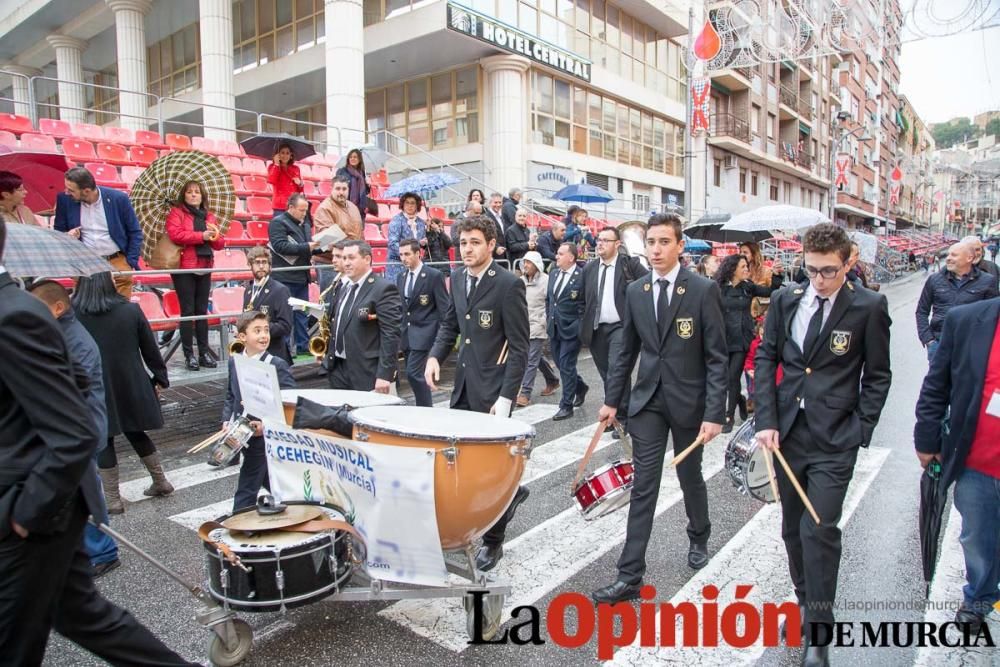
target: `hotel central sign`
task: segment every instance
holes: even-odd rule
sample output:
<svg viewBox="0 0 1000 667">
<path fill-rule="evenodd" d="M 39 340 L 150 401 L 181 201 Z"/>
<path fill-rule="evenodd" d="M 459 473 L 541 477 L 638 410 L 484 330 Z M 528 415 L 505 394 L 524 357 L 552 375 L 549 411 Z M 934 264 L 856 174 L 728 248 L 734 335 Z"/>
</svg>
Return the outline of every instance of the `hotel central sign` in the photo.
<svg viewBox="0 0 1000 667">
<path fill-rule="evenodd" d="M 458 4 L 449 2 L 447 6 L 448 22 L 449 29 L 465 34 L 514 54 L 522 55 L 537 63 L 545 65 L 585 81 L 589 82 L 591 75 L 591 62 L 579 57 L 566 50 L 534 37 L 485 15 Z"/>
</svg>

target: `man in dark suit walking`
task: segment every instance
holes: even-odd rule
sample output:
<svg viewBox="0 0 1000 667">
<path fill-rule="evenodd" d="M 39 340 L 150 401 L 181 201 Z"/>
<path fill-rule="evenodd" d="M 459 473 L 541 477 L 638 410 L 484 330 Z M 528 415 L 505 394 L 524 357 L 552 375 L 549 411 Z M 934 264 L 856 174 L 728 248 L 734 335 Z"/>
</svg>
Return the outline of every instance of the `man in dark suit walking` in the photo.
<svg viewBox="0 0 1000 667">
<path fill-rule="evenodd" d="M 547 332 L 553 357 L 560 374 L 562 389 L 559 409 L 552 419 L 558 421 L 572 417 L 575 407 L 582 406 L 589 387 L 577 373 L 577 362 L 580 346 L 580 322 L 583 315 L 583 271 L 577 265 L 577 247 L 570 243 L 561 243 L 557 251 L 555 268 L 550 272 L 546 308 L 548 319 Z"/>
<path fill-rule="evenodd" d="M 668 436 L 672 436 L 674 452 L 679 453 L 697 439 L 706 444 L 719 434 L 724 417 L 727 359 L 724 322 L 718 285 L 681 267 L 678 261 L 684 245 L 680 219 L 671 213 L 652 215 L 647 226 L 646 249 L 652 273 L 628 286 L 624 311 L 621 360 L 609 373 L 604 404 L 597 417 L 605 422 L 615 417 L 621 404 L 628 399 L 628 428 L 633 440 L 634 484 L 630 502 L 626 541 L 618 566 L 618 580 L 590 594 L 595 601 L 611 603 L 638 598 L 645 569 L 645 555 L 653 523 Z M 698 448 L 676 467 L 688 520 L 687 533 L 690 543 L 687 561 L 690 568 L 699 569 L 708 564 L 708 540 L 711 532 L 706 485 L 701 471 L 703 447 Z M 629 399 L 625 395 L 626 378 L 631 374 L 637 356 L 639 360 L 638 376 Z"/>
<path fill-rule="evenodd" d="M 271 254 L 264 246 L 256 246 L 247 251 L 247 260 L 254 278 L 244 290 L 243 311 L 259 311 L 268 316 L 270 331 L 270 340 L 268 352 L 291 365 L 292 361 L 289 338 L 292 332 L 293 316 L 288 300 L 290 293 L 284 284 L 271 278 Z"/>
<path fill-rule="evenodd" d="M 7 226 L 0 221 L 0 359 L 0 421 L 5 435 L 0 443 L 0 570 L 0 660 L 11 665 L 41 665 L 50 628 L 110 663 L 137 665 L 191 665 L 165 646 L 126 611 L 105 600 L 94 587 L 91 565 L 81 538 L 88 514 L 100 514 L 101 492 L 91 459 L 98 445 L 98 429 L 84 395 L 88 383 L 82 370 L 75 368 L 57 323 L 43 303 L 21 290 L 1 266 Z M 58 406 L 58 418 L 53 418 L 53 406 Z"/>
<path fill-rule="evenodd" d="M 631 257 L 620 252 L 621 245 L 620 234 L 616 228 L 608 227 L 599 232 L 597 238 L 597 258 L 587 264 L 583 273 L 583 292 L 584 308 L 580 331 L 581 342 L 589 347 L 606 390 L 609 368 L 625 361 L 621 355 L 622 335 L 627 286 L 633 281 L 646 275 L 648 271 L 637 257 Z M 627 406 L 624 401 L 615 417 L 622 426 L 627 426 Z M 631 376 L 625 380 L 624 397 L 631 394 Z"/>
<path fill-rule="evenodd" d="M 954 503 L 962 518 L 961 542 L 965 559 L 966 583 L 961 604 L 955 616 L 955 623 L 969 626 L 970 635 L 978 635 L 989 613 L 1000 598 L 1000 424 L 1000 297 L 952 308 L 945 317 L 939 347 L 932 360 L 917 403 L 914 441 L 917 455 L 925 469 L 935 458 L 942 466 L 940 483 L 945 489 L 955 481 Z M 950 409 L 949 427 L 946 432 L 941 426 Z"/>
<path fill-rule="evenodd" d="M 823 523 L 816 525 L 781 466 L 776 471 L 782 507 L 782 535 L 788 556 L 790 574 L 803 615 L 805 636 L 810 636 L 810 623 L 832 623 L 841 549 L 841 532 L 838 525 L 847 488 L 852 477 L 859 447 L 869 445 L 890 387 L 889 342 L 890 321 L 886 298 L 845 280 L 849 268 L 850 240 L 843 228 L 828 223 L 814 226 L 803 235 L 804 269 L 810 284 L 780 290 L 772 295 L 762 340 L 755 358 L 755 392 L 757 441 L 770 450 L 780 449 Z M 829 641 L 806 649 L 804 664 L 813 667 L 828 664 Z M 779 366 L 784 370 L 780 388 L 775 379 Z"/>
<path fill-rule="evenodd" d="M 272 255 L 272 264 L 274 268 L 298 267 L 296 271 L 282 271 L 274 274 L 273 279 L 284 284 L 292 297 L 308 302 L 310 276 L 311 258 L 317 251 L 319 243 L 312 240 L 310 223 L 308 219 L 309 203 L 304 194 L 296 193 L 289 196 L 287 210 L 270 221 L 268 229 L 269 242 L 268 246 Z M 293 341 L 296 355 L 306 353 L 308 349 L 308 316 L 306 312 L 298 310 L 293 313 Z"/>
<path fill-rule="evenodd" d="M 459 223 L 460 244 L 463 266 L 452 273 L 452 297 L 425 367 L 425 379 L 433 391 L 440 377 L 440 365 L 453 350 L 455 338 L 459 336 L 459 353 L 450 408 L 475 411 L 508 417 L 522 381 L 528 355 L 529 325 L 524 283 L 492 260 L 495 241 L 495 226 L 482 216 L 472 216 Z M 504 514 L 484 536 L 484 542 L 476 556 L 476 566 L 481 571 L 491 570 L 502 557 L 505 530 L 516 509 L 528 496 L 528 489 L 520 486 Z"/>
<path fill-rule="evenodd" d="M 373 273 L 371 269 L 372 253 L 370 245 L 363 241 L 352 240 L 343 243 L 342 269 L 348 281 L 339 288 L 338 299 L 330 304 L 328 315 L 331 331 L 327 354 L 328 378 L 331 388 L 389 393 L 391 384 L 396 379 L 402 307 L 399 291 L 391 282 Z"/>
<path fill-rule="evenodd" d="M 400 242 L 400 257 L 406 271 L 398 276 L 396 285 L 403 297 L 400 348 L 404 355 L 406 377 L 414 394 L 416 406 L 433 407 L 432 393 L 424 377 L 427 356 L 435 341 L 441 321 L 446 317 L 449 300 L 443 274 L 436 269 L 424 265 L 421 259 L 419 242 L 411 239 Z"/>
</svg>

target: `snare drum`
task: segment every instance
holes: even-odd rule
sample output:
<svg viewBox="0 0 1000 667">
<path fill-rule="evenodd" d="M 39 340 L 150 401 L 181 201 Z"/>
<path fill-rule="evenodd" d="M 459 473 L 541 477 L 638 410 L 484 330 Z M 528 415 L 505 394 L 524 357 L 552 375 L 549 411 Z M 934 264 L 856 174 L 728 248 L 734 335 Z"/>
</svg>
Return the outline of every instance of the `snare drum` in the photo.
<svg viewBox="0 0 1000 667">
<path fill-rule="evenodd" d="M 769 481 L 763 448 L 758 443 L 755 436 L 754 420 L 750 419 L 740 427 L 727 445 L 725 457 L 725 466 L 732 482 L 745 495 L 749 495 L 765 503 L 769 503 L 775 500 Z"/>
<path fill-rule="evenodd" d="M 468 411 L 402 406 L 360 408 L 352 412 L 351 418 L 355 423 L 353 439 L 366 443 L 429 448 L 437 450 L 435 465 L 435 498 L 437 522 L 442 549 L 458 549 L 470 544 L 484 534 L 503 514 L 517 490 L 535 432 L 533 428 L 517 420 Z"/>
<path fill-rule="evenodd" d="M 376 406 L 395 405 L 402 405 L 406 402 L 396 396 L 365 391 L 322 389 L 305 389 L 301 390 L 287 389 L 281 391 L 281 395 L 286 423 L 292 425 L 298 397 L 302 397 L 319 404 L 330 407 L 339 407 L 345 405 L 349 405 L 355 408 Z"/>
<path fill-rule="evenodd" d="M 301 606 L 336 592 L 352 575 L 354 566 L 348 547 L 349 536 L 341 531 L 313 533 L 270 530 L 250 533 L 219 528 L 210 533 L 211 540 L 227 545 L 237 556 L 247 570 L 232 564 L 209 543 L 204 544 L 207 553 L 208 589 L 212 597 L 229 608 L 241 611 L 273 611 Z M 328 507 L 321 507 L 327 518 L 344 521 L 343 513 Z M 255 507 L 240 510 L 237 514 L 256 511 Z M 227 515 L 217 520 L 222 521 L 234 515 Z"/>
<path fill-rule="evenodd" d="M 631 460 L 613 462 L 597 470 L 582 481 L 573 494 L 585 519 L 590 520 L 600 517 L 628 504 L 632 490 L 634 470 Z"/>
</svg>

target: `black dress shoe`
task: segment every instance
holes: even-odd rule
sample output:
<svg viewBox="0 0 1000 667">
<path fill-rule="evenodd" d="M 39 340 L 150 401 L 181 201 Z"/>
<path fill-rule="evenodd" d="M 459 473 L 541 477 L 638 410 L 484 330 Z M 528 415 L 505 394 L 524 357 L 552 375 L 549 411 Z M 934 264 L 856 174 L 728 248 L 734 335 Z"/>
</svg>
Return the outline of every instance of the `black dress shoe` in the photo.
<svg viewBox="0 0 1000 667">
<path fill-rule="evenodd" d="M 201 367 L 208 368 L 217 368 L 217 363 L 212 356 L 206 353 L 201 353 L 198 360 Z"/>
<path fill-rule="evenodd" d="M 119 559 L 116 558 L 112 561 L 97 564 L 92 566 L 93 573 L 92 578 L 96 579 L 119 567 L 121 563 Z"/>
<path fill-rule="evenodd" d="M 486 572 L 494 568 L 503 556 L 503 549 L 502 545 L 491 546 L 483 544 L 476 553 L 475 561 L 477 570 L 481 572 Z"/>
<path fill-rule="evenodd" d="M 578 388 L 576 396 L 573 405 L 575 407 L 579 407 L 583 406 L 585 399 L 586 395 L 589 390 L 589 385 L 582 385 L 582 387 Z"/>
<path fill-rule="evenodd" d="M 642 584 L 628 584 L 621 581 L 617 581 L 612 584 L 591 592 L 590 596 L 595 603 L 615 603 L 638 599 Z"/>
<path fill-rule="evenodd" d="M 964 607 L 960 607 L 956 613 L 954 622 L 959 625 L 963 626 L 968 625 L 970 636 L 979 634 L 985 621 L 985 617 L 972 610 L 968 609 Z"/>
<path fill-rule="evenodd" d="M 574 412 L 574 408 L 560 408 L 556 414 L 552 418 L 553 421 L 558 421 L 567 419 L 573 416 Z"/>
<path fill-rule="evenodd" d="M 802 662 L 802 667 L 829 667 L 829 645 L 822 646 L 808 646 L 803 653 Z"/>
<path fill-rule="evenodd" d="M 804 605 L 799 604 L 800 622 L 800 629 L 803 648 L 807 645 L 808 634 L 806 630 L 806 610 Z M 787 621 L 782 621 L 779 631 L 780 638 L 783 643 L 787 643 Z"/>
<path fill-rule="evenodd" d="M 195 371 L 200 370 L 200 366 L 198 360 L 192 355 L 185 357 L 185 365 L 188 370 Z"/>
<path fill-rule="evenodd" d="M 692 542 L 690 545 L 687 561 L 690 568 L 698 570 L 706 566 L 709 560 L 707 544 L 697 544 Z"/>
</svg>

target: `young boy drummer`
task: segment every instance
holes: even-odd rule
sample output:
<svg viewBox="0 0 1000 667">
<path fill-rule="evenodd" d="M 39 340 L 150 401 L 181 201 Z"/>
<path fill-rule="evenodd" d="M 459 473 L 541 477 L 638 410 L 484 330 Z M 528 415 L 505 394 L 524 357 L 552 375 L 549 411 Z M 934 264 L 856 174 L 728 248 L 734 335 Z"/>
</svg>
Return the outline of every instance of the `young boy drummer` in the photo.
<svg viewBox="0 0 1000 667">
<path fill-rule="evenodd" d="M 244 356 L 271 364 L 276 368 L 280 389 L 295 389 L 296 385 L 287 362 L 267 352 L 270 341 L 270 330 L 268 316 L 260 311 L 248 311 L 241 314 L 237 322 L 237 338 L 244 346 Z M 269 484 L 262 427 L 262 423 L 248 415 L 255 430 L 243 452 L 243 460 L 234 501 L 234 511 L 255 504 L 258 491 L 262 486 L 269 489 Z M 234 359 L 230 358 L 228 368 L 228 384 L 223 410 L 223 428 L 227 425 L 234 413 L 242 412 L 242 401 Z"/>
</svg>

